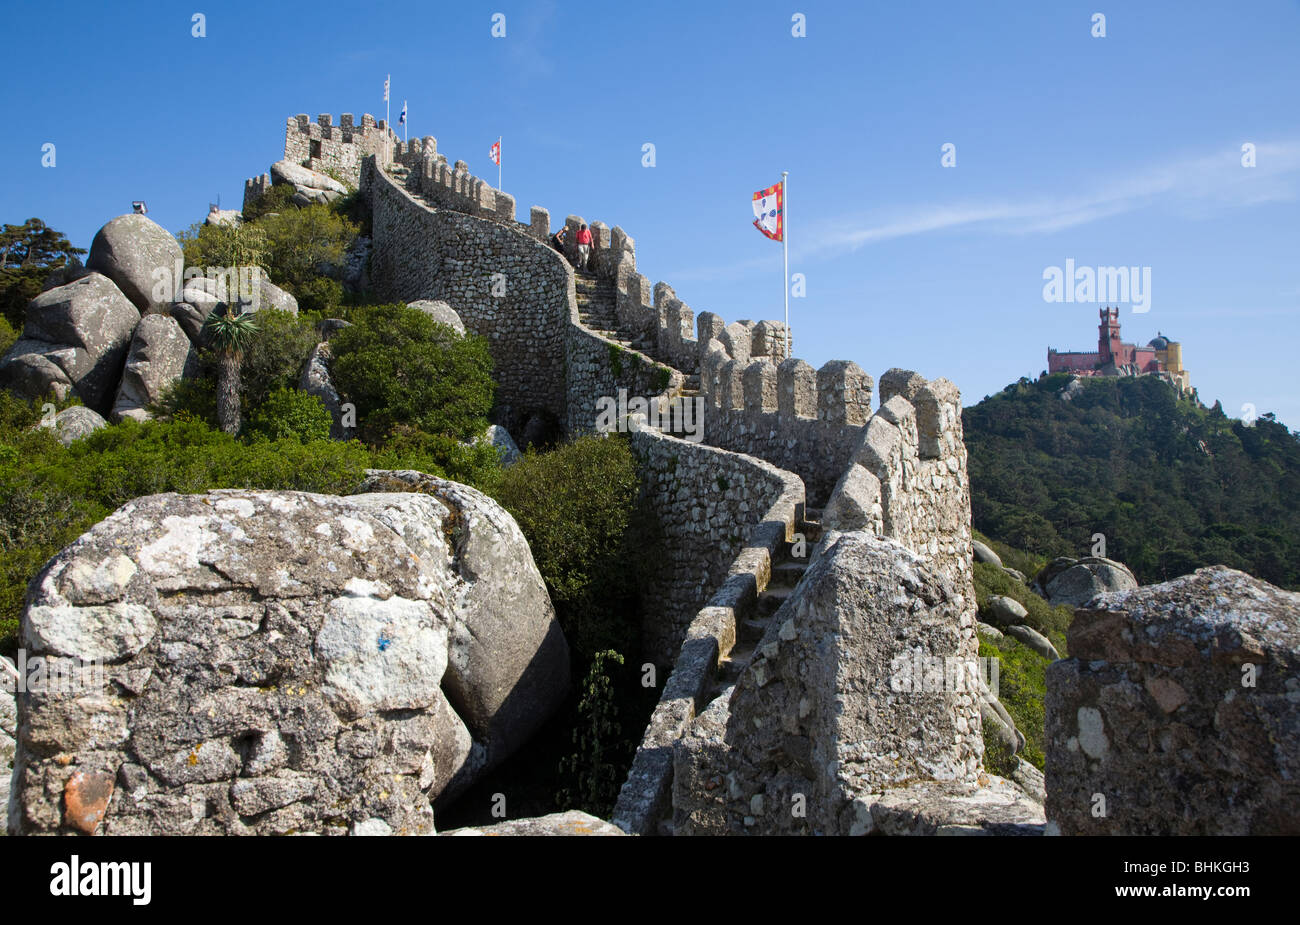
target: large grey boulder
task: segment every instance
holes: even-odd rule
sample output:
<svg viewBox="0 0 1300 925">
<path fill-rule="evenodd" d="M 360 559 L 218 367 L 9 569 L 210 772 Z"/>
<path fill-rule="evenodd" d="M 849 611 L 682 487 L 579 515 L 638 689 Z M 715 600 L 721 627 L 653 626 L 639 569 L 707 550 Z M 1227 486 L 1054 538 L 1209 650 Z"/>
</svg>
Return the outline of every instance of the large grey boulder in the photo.
<svg viewBox="0 0 1300 925">
<path fill-rule="evenodd" d="M 486 763 L 492 765 L 523 743 L 558 706 L 567 689 L 569 668 L 568 648 L 544 584 L 517 523 L 496 502 L 471 487 L 410 470 L 394 471 L 371 470 L 358 491 L 411 491 L 435 497 L 447 511 L 453 535 L 454 565 L 461 579 L 451 603 L 455 615 L 450 638 L 450 668 L 444 684 L 450 699 L 476 738 L 487 746 Z"/>
<path fill-rule="evenodd" d="M 1036 579 L 1051 604 L 1078 607 L 1088 603 L 1095 595 L 1108 592 L 1132 590 L 1139 586 L 1133 574 L 1123 563 L 1100 557 L 1087 557 L 1080 559 L 1058 558 L 1043 569 Z"/>
<path fill-rule="evenodd" d="M 9 833 L 197 834 L 346 833 L 358 828 L 414 835 L 433 832 L 432 799 L 467 785 L 484 769 L 489 745 L 475 741 L 451 698 L 476 704 L 512 700 L 505 677 L 465 670 L 465 625 L 532 628 L 541 618 L 509 600 L 476 593 L 473 585 L 506 585 L 536 572 L 525 545 L 506 543 L 495 525 L 427 493 L 380 493 L 342 497 L 293 492 L 227 490 L 198 495 L 158 494 L 129 502 L 46 564 L 34 580 L 19 632 L 25 649 L 56 667 L 80 659 L 102 659 L 103 677 L 85 679 L 72 694 L 56 697 L 19 694 L 18 767 Z M 530 703 L 497 711 L 539 718 L 564 695 L 536 683 L 527 666 L 516 688 Z M 484 692 L 474 687 L 487 676 L 503 685 Z M 481 618 L 477 608 L 503 606 L 506 612 Z M 518 737 L 499 736 L 496 758 Z M 525 644 L 501 642 L 506 652 Z M 499 508 L 497 520 L 514 524 Z"/>
<path fill-rule="evenodd" d="M 235 280 L 223 280 L 218 278 L 196 277 L 186 282 L 177 301 L 171 304 L 169 312 L 194 344 L 203 343 L 202 327 L 217 304 L 238 305 L 242 312 L 253 312 L 266 309 L 276 309 L 296 316 L 299 310 L 296 298 L 271 282 L 265 271 L 261 267 L 246 268 Z"/>
<path fill-rule="evenodd" d="M 983 755 L 979 701 L 986 691 L 979 676 L 973 606 L 948 577 L 896 542 L 864 532 L 843 533 L 809 568 L 789 601 L 777 612 L 730 697 L 720 696 L 699 716 L 675 747 L 673 785 L 674 831 L 680 834 L 850 834 L 858 821 L 851 803 L 858 796 L 920 780 L 976 784 Z M 806 807 L 806 816 L 790 812 L 796 804 Z"/>
<path fill-rule="evenodd" d="M 110 221 L 98 231 L 93 240 L 86 263 L 87 268 L 102 273 L 115 283 L 140 312 L 165 312 L 174 299 L 180 282 L 176 271 L 184 266 L 182 249 L 174 236 L 145 216 L 135 213 L 118 216 Z"/>
<path fill-rule="evenodd" d="M 431 316 L 434 321 L 451 327 L 463 336 L 467 332 L 462 320 L 447 302 L 439 300 L 418 300 L 408 303 L 408 307 L 417 309 Z"/>
<path fill-rule="evenodd" d="M 132 335 L 141 315 L 110 279 L 96 272 L 40 294 L 27 307 L 23 334 L 0 361 L 0 383 L 26 398 L 40 398 L 52 393 L 61 401 L 74 391 L 86 406 L 105 413 L 113 398 Z"/>
<path fill-rule="evenodd" d="M 1042 657 L 1053 662 L 1061 657 L 1051 642 L 1043 635 L 1027 625 L 1012 625 L 1005 628 L 1005 633 L 1018 641 Z"/>
<path fill-rule="evenodd" d="M 975 562 L 987 563 L 1002 567 L 1002 563 L 999 556 L 988 546 L 978 540 L 972 540 L 972 544 L 973 558 Z"/>
<path fill-rule="evenodd" d="M 991 624 L 1002 628 L 1023 623 L 1028 614 L 1027 609 L 1019 602 L 1012 598 L 1001 595 L 994 595 L 989 598 L 986 612 Z"/>
<path fill-rule="evenodd" d="M 48 424 L 43 422 L 35 427 L 49 427 L 64 446 L 69 446 L 74 442 L 108 425 L 108 421 L 96 412 L 84 406 L 74 405 L 56 414 Z"/>
<path fill-rule="evenodd" d="M 321 342 L 312 350 L 302 372 L 299 383 L 299 389 L 320 399 L 331 417 L 331 438 L 341 440 L 350 439 L 354 429 L 344 423 L 343 401 L 332 381 L 328 366 L 330 351 L 328 342 Z"/>
<path fill-rule="evenodd" d="M 286 160 L 280 160 L 271 166 L 271 176 L 273 185 L 291 184 L 295 187 L 294 203 L 301 206 L 332 201 L 348 191 L 345 185 L 329 176 Z"/>
<path fill-rule="evenodd" d="M 1100 596 L 1076 613 L 1068 635 L 1069 657 L 1047 667 L 1046 730 L 1047 819 L 1061 834 L 1174 835 L 1300 834 L 1300 626 L 1300 594 L 1279 589 L 1240 572 L 1217 565 L 1158 585 Z"/>
<path fill-rule="evenodd" d="M 503 467 L 508 467 L 518 461 L 521 455 L 517 446 L 506 428 L 499 425 L 489 425 L 482 440 L 497 449 Z"/>
<path fill-rule="evenodd" d="M 167 388 L 183 377 L 196 375 L 199 365 L 197 351 L 176 320 L 166 315 L 150 314 L 141 318 L 132 339 L 112 412 L 114 422 L 130 417 L 142 422 L 150 418 L 148 407 L 161 399 Z"/>
<path fill-rule="evenodd" d="M 76 256 L 69 257 L 64 265 L 53 270 L 47 277 L 42 286 L 42 292 L 73 282 L 91 273 Z"/>
</svg>

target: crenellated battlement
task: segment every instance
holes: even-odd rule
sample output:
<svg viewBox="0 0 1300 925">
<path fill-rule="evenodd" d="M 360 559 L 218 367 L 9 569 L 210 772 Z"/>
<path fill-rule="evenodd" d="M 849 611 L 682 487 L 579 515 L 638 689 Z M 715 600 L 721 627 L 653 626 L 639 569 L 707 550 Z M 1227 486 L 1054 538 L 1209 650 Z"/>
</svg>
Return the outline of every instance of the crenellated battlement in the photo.
<svg viewBox="0 0 1300 925">
<path fill-rule="evenodd" d="M 376 120 L 370 113 L 363 114 L 358 125 L 352 113 L 343 113 L 336 125 L 331 114 L 319 114 L 314 122 L 305 113 L 288 118 L 286 124 L 284 159 L 317 171 L 336 173 L 355 186 L 360 186 L 362 160 L 369 155 L 383 156 L 387 145 L 390 150 L 401 142 L 385 120 Z"/>
<path fill-rule="evenodd" d="M 446 156 L 437 152 L 437 140 L 432 136 L 425 136 L 405 143 L 396 143 L 392 161 L 407 168 L 410 173 L 408 185 L 435 206 L 501 222 L 515 222 L 515 201 L 513 197 L 470 173 L 466 163 L 459 160 L 449 166 Z"/>
</svg>

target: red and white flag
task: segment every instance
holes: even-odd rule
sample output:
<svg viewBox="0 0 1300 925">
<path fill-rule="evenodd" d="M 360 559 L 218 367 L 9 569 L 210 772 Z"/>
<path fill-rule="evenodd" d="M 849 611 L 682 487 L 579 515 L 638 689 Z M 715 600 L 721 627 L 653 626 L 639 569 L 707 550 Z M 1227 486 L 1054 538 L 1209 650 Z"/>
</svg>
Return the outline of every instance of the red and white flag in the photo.
<svg viewBox="0 0 1300 925">
<path fill-rule="evenodd" d="M 501 164 L 501 141 L 499 140 L 491 146 L 489 156 L 493 163 L 499 165 Z"/>
<path fill-rule="evenodd" d="M 755 217 L 754 226 L 767 237 L 773 240 L 782 241 L 784 233 L 784 215 L 783 184 L 779 183 L 754 193 L 752 199 L 753 210 Z"/>
</svg>

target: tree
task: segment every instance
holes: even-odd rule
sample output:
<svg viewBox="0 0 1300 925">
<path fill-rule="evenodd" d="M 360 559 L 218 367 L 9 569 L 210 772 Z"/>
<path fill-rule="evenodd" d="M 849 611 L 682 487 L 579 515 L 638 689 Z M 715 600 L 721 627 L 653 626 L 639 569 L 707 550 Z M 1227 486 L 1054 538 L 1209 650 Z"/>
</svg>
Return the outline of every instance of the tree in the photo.
<svg viewBox="0 0 1300 925">
<path fill-rule="evenodd" d="M 233 313 L 225 303 L 219 303 L 210 314 L 204 324 L 207 339 L 218 360 L 216 401 L 218 422 L 221 429 L 231 435 L 238 434 L 241 425 L 240 374 L 243 358 L 258 330 L 251 313 Z"/>
<path fill-rule="evenodd" d="M 21 225 L 5 224 L 0 232 L 0 312 L 15 329 L 22 329 L 26 306 L 41 290 L 41 286 L 52 270 L 62 267 L 72 258 L 86 253 L 86 249 L 74 248 L 64 235 L 47 226 L 39 218 L 31 218 Z"/>
</svg>

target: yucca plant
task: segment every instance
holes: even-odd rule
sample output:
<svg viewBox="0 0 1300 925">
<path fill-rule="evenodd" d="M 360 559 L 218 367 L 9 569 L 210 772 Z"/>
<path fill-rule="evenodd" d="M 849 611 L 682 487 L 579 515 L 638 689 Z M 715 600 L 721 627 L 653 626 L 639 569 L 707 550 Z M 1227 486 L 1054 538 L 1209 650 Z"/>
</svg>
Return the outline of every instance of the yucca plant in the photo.
<svg viewBox="0 0 1300 925">
<path fill-rule="evenodd" d="M 205 321 L 204 328 L 207 341 L 217 357 L 217 383 L 216 410 L 219 427 L 228 434 L 237 435 L 241 427 L 240 376 L 244 355 L 259 330 L 251 313 L 233 310 L 224 303 L 218 303 Z"/>
</svg>

